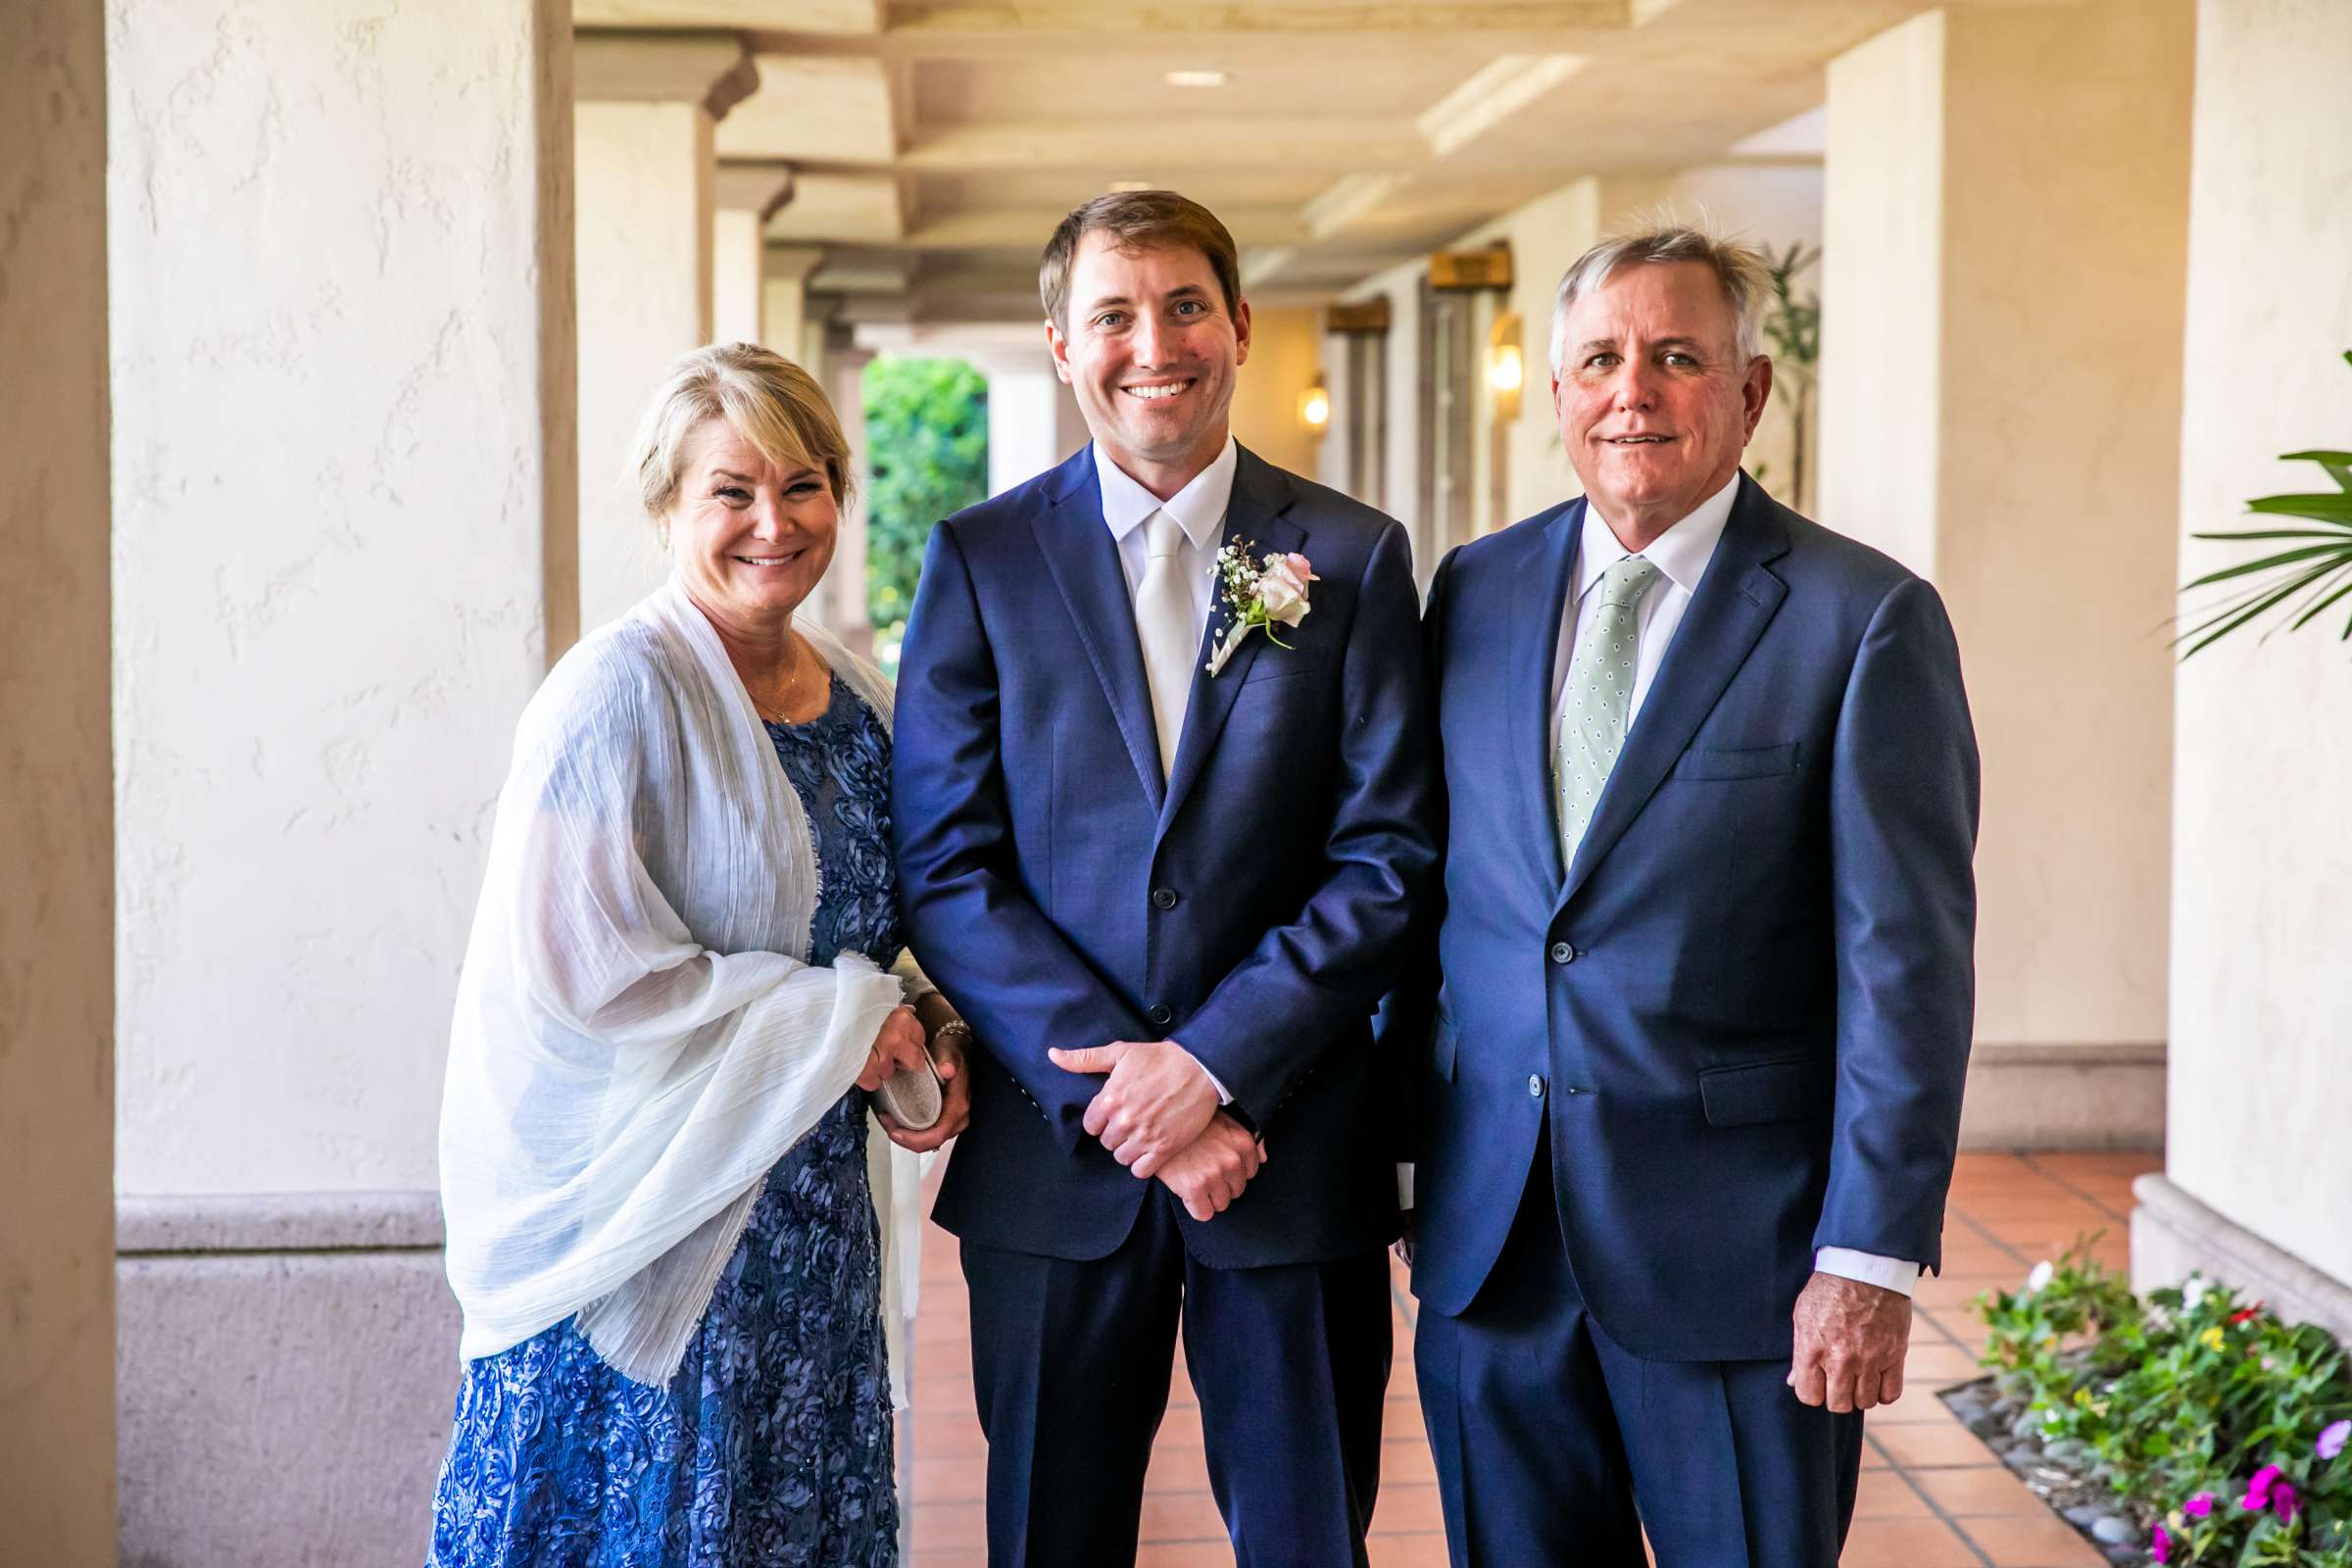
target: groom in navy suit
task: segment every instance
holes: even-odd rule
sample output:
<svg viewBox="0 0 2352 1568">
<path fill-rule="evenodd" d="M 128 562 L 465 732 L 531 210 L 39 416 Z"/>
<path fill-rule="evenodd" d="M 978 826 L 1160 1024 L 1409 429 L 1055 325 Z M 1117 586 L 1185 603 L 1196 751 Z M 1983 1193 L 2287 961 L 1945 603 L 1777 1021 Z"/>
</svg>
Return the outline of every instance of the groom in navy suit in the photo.
<svg viewBox="0 0 2352 1568">
<path fill-rule="evenodd" d="M 1936 1265 L 1971 1030 L 1978 760 L 1953 634 L 1935 590 L 1894 562 L 1780 507 L 1738 467 L 1772 383 L 1756 335 L 1771 285 L 1759 255 L 1690 229 L 1665 229 L 1598 246 L 1566 274 L 1555 309 L 1551 363 L 1562 439 L 1587 494 L 1449 554 L 1435 576 L 1427 616 L 1448 817 L 1437 988 L 1396 1012 L 1411 1039 L 1427 1039 L 1415 1213 L 1416 1362 L 1455 1565 L 1640 1567 L 1645 1527 L 1661 1568 L 1825 1568 L 1837 1560 L 1854 1503 L 1863 1410 L 1899 1396 L 1915 1279 Z"/>
<path fill-rule="evenodd" d="M 962 1241 L 979 1416 L 987 1438 L 990 1563 L 1097 1568 L 1134 1561 L 1145 1472 L 1165 1403 L 1179 1324 L 1200 1408 L 1208 1475 L 1241 1565 L 1364 1563 L 1391 1348 L 1385 1247 L 1396 1235 L 1397 1068 L 1375 1058 L 1370 1016 L 1400 962 L 1435 861 L 1433 752 L 1407 541 L 1396 521 L 1238 448 L 1226 415 L 1250 327 L 1232 238 L 1207 210 L 1167 191 L 1101 197 L 1062 221 L 1040 268 L 1050 347 L 1095 439 L 1059 467 L 952 518 L 934 530 L 902 655 L 892 812 L 906 926 L 928 973 L 976 1028 L 971 1121 L 950 1163 L 934 1218 Z M 1250 565 L 1234 589 L 1272 619 L 1252 629 L 1212 573 L 1222 548 L 1246 544 Z"/>
</svg>

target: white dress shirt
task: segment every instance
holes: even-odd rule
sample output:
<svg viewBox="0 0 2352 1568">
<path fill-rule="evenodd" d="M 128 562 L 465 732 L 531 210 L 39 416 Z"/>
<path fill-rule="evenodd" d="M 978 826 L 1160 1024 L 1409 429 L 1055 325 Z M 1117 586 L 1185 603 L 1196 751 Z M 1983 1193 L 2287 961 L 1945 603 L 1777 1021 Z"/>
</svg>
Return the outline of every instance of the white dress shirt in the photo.
<svg viewBox="0 0 2352 1568">
<path fill-rule="evenodd" d="M 1216 458 L 1174 496 L 1163 502 L 1118 466 L 1097 441 L 1093 453 L 1103 518 L 1116 543 L 1132 611 L 1148 565 L 1144 525 L 1154 513 L 1164 512 L 1176 521 L 1184 537 L 1181 566 L 1194 582 L 1195 637 L 1204 636 L 1217 587 L 1209 578 L 1221 545 L 1238 461 L 1238 446 L 1231 434 Z M 1233 1103 L 1233 1096 L 1213 1073 L 1193 1057 L 1224 1106 Z"/>
<path fill-rule="evenodd" d="M 1119 557 L 1132 607 L 1148 565 L 1144 524 L 1154 512 L 1166 512 L 1178 524 L 1185 538 L 1183 566 L 1193 582 L 1196 635 L 1204 634 L 1217 588 L 1209 577 L 1220 548 L 1238 463 L 1238 445 L 1230 435 L 1217 457 L 1179 492 L 1164 503 L 1119 468 L 1097 442 L 1094 453 L 1102 515 L 1118 547 Z"/>
<path fill-rule="evenodd" d="M 1636 669 L 1627 717 L 1628 737 L 1665 655 L 1719 544 L 1737 497 L 1738 474 L 1640 553 L 1662 572 L 1664 580 L 1643 598 L 1638 612 Z M 1586 506 L 1570 599 L 1564 609 L 1555 654 L 1552 686 L 1551 749 L 1555 754 L 1564 712 L 1563 699 L 1568 668 L 1585 618 L 1596 603 L 1591 592 L 1611 566 L 1630 556 L 1594 507 Z M 1827 1246 L 1816 1250 L 1816 1270 L 1911 1295 L 1921 1270 L 1918 1263 Z"/>
</svg>

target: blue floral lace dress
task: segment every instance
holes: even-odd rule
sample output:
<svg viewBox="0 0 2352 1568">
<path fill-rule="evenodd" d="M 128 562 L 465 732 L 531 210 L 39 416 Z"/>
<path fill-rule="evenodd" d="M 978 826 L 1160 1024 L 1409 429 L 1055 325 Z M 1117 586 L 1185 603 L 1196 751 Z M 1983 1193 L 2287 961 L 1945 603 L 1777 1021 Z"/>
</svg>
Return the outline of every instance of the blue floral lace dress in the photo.
<svg viewBox="0 0 2352 1568">
<path fill-rule="evenodd" d="M 899 1560 L 891 1403 L 880 1316 L 880 1251 L 866 1169 L 865 1094 L 854 1089 L 776 1163 L 676 1376 L 662 1390 L 633 1383 L 603 1363 L 569 1319 L 503 1352 L 466 1363 L 451 1446 L 436 1488 L 430 1568 L 882 1568 Z M 808 724 L 767 726 L 782 764 L 812 822 L 823 877 L 812 932 L 813 963 L 856 950 L 887 967 L 902 949 L 888 838 L 889 736 L 876 715 L 836 677 L 826 713 Z"/>
</svg>

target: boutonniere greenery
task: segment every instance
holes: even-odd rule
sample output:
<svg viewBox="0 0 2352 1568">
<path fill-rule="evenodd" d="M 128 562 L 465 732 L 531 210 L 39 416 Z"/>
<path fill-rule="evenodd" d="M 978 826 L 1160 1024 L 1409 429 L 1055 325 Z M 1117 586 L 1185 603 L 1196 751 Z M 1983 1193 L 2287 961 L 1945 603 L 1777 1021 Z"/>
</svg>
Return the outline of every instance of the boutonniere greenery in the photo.
<svg viewBox="0 0 2352 1568">
<path fill-rule="evenodd" d="M 1275 631 L 1276 626 L 1297 627 L 1311 610 L 1308 584 L 1318 580 L 1304 555 L 1269 553 L 1253 561 L 1250 542 L 1243 539 L 1222 547 L 1210 571 L 1230 619 L 1230 627 L 1216 645 L 1205 670 L 1214 679 L 1252 630 L 1262 630 L 1276 646 L 1290 648 Z"/>
</svg>

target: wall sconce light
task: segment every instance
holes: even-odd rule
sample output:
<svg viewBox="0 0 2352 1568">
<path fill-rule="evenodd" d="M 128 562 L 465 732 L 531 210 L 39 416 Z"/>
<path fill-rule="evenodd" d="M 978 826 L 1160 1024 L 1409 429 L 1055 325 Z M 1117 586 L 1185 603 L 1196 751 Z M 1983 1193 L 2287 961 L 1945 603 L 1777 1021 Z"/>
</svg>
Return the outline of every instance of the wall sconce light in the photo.
<svg viewBox="0 0 2352 1568">
<path fill-rule="evenodd" d="M 1515 420 L 1519 416 L 1526 369 L 1521 340 L 1523 327 L 1521 317 L 1515 312 L 1505 311 L 1497 316 L 1491 329 L 1487 360 L 1487 380 L 1493 397 L 1494 417 L 1501 421 Z"/>
<path fill-rule="evenodd" d="M 1325 433 L 1329 422 L 1331 409 L 1329 396 L 1323 375 L 1318 372 L 1300 398 L 1299 409 L 1301 420 L 1312 433 L 1319 437 Z"/>
</svg>

